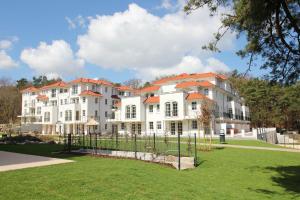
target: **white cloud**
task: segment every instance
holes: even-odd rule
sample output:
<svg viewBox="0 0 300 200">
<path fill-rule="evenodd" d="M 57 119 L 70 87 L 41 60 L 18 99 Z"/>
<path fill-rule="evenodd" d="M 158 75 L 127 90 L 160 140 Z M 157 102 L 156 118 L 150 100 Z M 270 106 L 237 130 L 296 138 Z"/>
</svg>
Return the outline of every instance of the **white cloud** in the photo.
<svg viewBox="0 0 300 200">
<path fill-rule="evenodd" d="M 18 63 L 11 58 L 6 52 L 7 51 L 1 50 L 0 51 L 0 69 L 8 69 L 13 68 L 18 66 Z"/>
<path fill-rule="evenodd" d="M 135 4 L 130 4 L 128 10 L 109 15 L 98 16 L 90 19 L 90 21 L 87 32 L 83 35 L 79 36 L 77 41 L 80 48 L 77 53 L 78 56 L 93 64 L 97 65 L 103 68 L 109 68 L 117 70 L 127 69 L 135 71 L 138 76 L 144 74 L 143 78 L 150 79 L 165 72 L 178 73 L 173 69 L 178 69 L 181 63 L 189 58 L 193 58 L 185 67 L 185 72 L 191 68 L 195 71 L 200 72 L 207 71 L 207 64 L 221 64 L 215 58 L 213 63 L 212 58 L 207 61 L 207 58 L 212 57 L 211 53 L 203 50 L 202 46 L 208 43 L 213 37 L 213 33 L 215 33 L 221 25 L 220 16 L 210 17 L 208 8 L 202 8 L 187 16 L 181 9 L 175 13 L 167 14 L 161 17 L 152 14 Z M 229 49 L 233 47 L 234 34 L 226 34 L 219 45 L 221 49 Z M 220 70 L 211 65 L 210 70 Z M 195 64 L 196 60 L 199 64 Z M 201 63 L 205 60 L 205 64 Z M 190 66 L 194 63 L 194 67 Z M 148 74 L 149 70 L 152 73 Z"/>
<path fill-rule="evenodd" d="M 7 39 L 0 40 L 0 50 L 6 50 L 10 49 L 13 45 L 14 43 L 18 41 L 18 38 L 14 36 L 15 37 L 11 37 Z"/>
<path fill-rule="evenodd" d="M 61 76 L 63 77 L 67 75 L 71 75 L 75 76 L 83 72 L 83 68 L 84 62 L 82 59 L 75 58 L 72 50 L 69 44 L 63 40 L 54 40 L 51 45 L 44 42 L 40 42 L 39 46 L 36 48 L 28 48 L 23 50 L 21 54 L 21 60 L 25 63 L 37 73 L 39 74 L 46 75 L 51 78 Z"/>
<path fill-rule="evenodd" d="M 79 15 L 73 19 L 69 18 L 70 17 L 65 17 L 66 22 L 67 21 L 69 28 L 70 29 L 76 29 L 77 27 L 84 28 L 86 27 L 86 21 L 88 20 L 80 15 Z"/>
</svg>

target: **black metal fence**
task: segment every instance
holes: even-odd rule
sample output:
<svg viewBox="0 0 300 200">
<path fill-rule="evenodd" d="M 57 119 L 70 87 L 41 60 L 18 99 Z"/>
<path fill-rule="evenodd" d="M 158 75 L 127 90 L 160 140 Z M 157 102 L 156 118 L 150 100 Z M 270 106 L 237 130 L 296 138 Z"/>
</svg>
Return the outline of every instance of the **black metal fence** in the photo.
<svg viewBox="0 0 300 200">
<path fill-rule="evenodd" d="M 70 151 L 73 149 L 92 149 L 96 151 L 99 150 L 114 150 L 118 151 L 139 152 L 143 152 L 152 153 L 156 155 L 171 155 L 179 157 L 194 157 L 196 166 L 198 160 L 197 157 L 196 134 L 191 135 L 187 137 L 182 137 L 181 135 L 177 135 L 177 137 L 165 135 L 163 136 L 158 136 L 155 133 L 147 136 L 145 136 L 134 134 L 130 134 L 122 135 L 118 134 L 104 135 L 98 134 L 92 133 L 94 134 L 83 135 L 79 135 L 65 134 L 62 141 L 64 142 L 65 150 Z M 179 167 L 180 165 L 180 158 L 179 160 Z"/>
</svg>

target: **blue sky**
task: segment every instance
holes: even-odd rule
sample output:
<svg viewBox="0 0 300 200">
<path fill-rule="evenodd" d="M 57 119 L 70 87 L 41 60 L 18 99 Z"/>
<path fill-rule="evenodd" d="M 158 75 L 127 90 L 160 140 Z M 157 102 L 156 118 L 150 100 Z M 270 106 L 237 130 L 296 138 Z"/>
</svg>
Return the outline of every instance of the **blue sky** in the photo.
<svg viewBox="0 0 300 200">
<path fill-rule="evenodd" d="M 126 60 L 122 61 L 122 51 L 129 48 L 122 46 L 131 44 L 128 42 L 119 42 L 122 49 L 114 58 L 119 58 L 121 62 L 115 62 L 112 58 L 112 64 L 102 53 L 99 59 L 92 53 L 93 49 L 88 49 L 85 45 L 93 43 L 93 39 L 100 44 L 94 48 L 98 49 L 105 45 L 104 51 L 108 48 L 110 55 L 114 54 L 106 38 L 105 44 L 87 32 L 89 27 L 95 29 L 99 26 L 99 36 L 104 33 L 100 30 L 107 28 L 103 25 L 98 25 L 90 26 L 90 19 L 94 19 L 95 24 L 99 19 L 95 16 L 107 16 L 111 17 L 107 23 L 118 23 L 118 19 L 112 18 L 116 12 L 123 13 L 128 10 L 129 5 L 137 5 L 129 12 L 141 14 L 148 20 L 148 14 L 151 14 L 149 20 L 161 20 L 165 15 L 172 14 L 180 11 L 175 6 L 178 2 L 172 1 L 173 8 L 167 8 L 162 6 L 163 1 L 158 0 L 150 1 L 138 1 L 116 0 L 105 1 L 93 0 L 86 1 L 72 0 L 53 0 L 49 1 L 31 0 L 22 1 L 16 0 L 2 0 L 0 8 L 0 40 L 8 40 L 13 41 L 10 47 L 2 51 L 13 59 L 17 66 L 4 68 L 0 66 L 0 77 L 5 76 L 16 80 L 23 77 L 28 78 L 39 74 L 44 70 L 38 69 L 39 65 L 48 62 L 47 70 L 56 74 L 68 80 L 81 76 L 93 78 L 98 77 L 104 77 L 115 82 L 122 82 L 131 78 L 135 78 L 150 79 L 160 74 L 152 71 L 160 71 L 164 73 L 172 72 L 176 73 L 177 69 L 182 70 L 181 63 L 190 63 L 184 56 L 178 64 L 172 62 L 172 59 L 178 59 L 176 55 L 181 55 L 183 51 L 170 53 L 170 57 L 168 62 L 157 62 L 153 64 L 153 70 L 148 69 L 152 67 L 151 60 L 144 60 L 139 57 L 132 57 L 137 62 L 128 61 L 131 57 L 126 51 Z M 59 72 L 63 66 L 53 66 L 48 58 L 42 59 L 37 63 L 31 60 L 36 58 L 40 54 L 28 51 L 21 60 L 21 53 L 26 49 L 33 49 L 37 50 L 41 41 L 47 45 L 51 45 L 56 40 L 62 40 L 70 46 L 75 61 L 66 63 L 74 63 L 79 67 Z M 245 72 L 247 60 L 240 59 L 234 52 L 245 44 L 245 38 L 240 39 L 231 39 L 232 45 L 220 53 L 210 54 L 206 57 L 214 58 L 221 62 L 220 69 L 225 65 L 231 69 L 237 69 Z M 183 53 L 190 58 L 198 58 L 205 61 L 206 56 L 199 56 L 200 50 L 188 49 L 187 44 L 180 44 L 183 48 L 187 48 Z M 89 42 L 78 42 L 78 37 L 84 35 Z M 137 49 L 134 55 L 141 52 L 141 56 L 147 57 L 148 50 L 144 52 Z M 166 71 L 162 66 L 163 64 L 167 65 L 169 63 L 175 65 Z M 141 34 L 145 34 L 145 40 L 151 40 L 151 33 L 149 35 L 142 30 Z M 80 26 L 77 20 L 80 15 L 84 20 L 84 24 Z M 260 75 L 259 69 L 253 69 L 252 74 L 256 76 Z M 164 56 L 169 56 L 168 52 L 164 51 L 165 55 L 161 55 L 158 59 L 164 60 Z M 153 49 L 159 49 L 162 47 L 154 47 L 161 42 L 153 42 Z M 184 33 L 177 37 L 181 40 L 188 37 L 188 34 L 185 38 Z M 166 43 L 171 49 L 176 41 L 174 37 L 175 42 Z M 123 30 L 121 26 L 119 32 L 112 32 L 113 35 L 119 34 Z M 71 20 L 75 27 L 73 27 L 68 23 L 67 18 Z M 113 47 L 117 53 L 119 52 L 118 47 Z M 141 21 L 141 25 L 149 23 Z M 199 37 L 195 36 L 195 44 Z M 197 65 L 192 69 L 197 71 Z M 125 35 L 124 40 L 130 39 Z M 147 13 L 142 13 L 144 8 Z M 129 34 L 133 32 L 130 29 Z M 12 38 L 18 38 L 14 41 Z M 216 62 L 210 62 L 206 65 Z M 147 26 L 145 30 L 149 30 Z"/>
</svg>

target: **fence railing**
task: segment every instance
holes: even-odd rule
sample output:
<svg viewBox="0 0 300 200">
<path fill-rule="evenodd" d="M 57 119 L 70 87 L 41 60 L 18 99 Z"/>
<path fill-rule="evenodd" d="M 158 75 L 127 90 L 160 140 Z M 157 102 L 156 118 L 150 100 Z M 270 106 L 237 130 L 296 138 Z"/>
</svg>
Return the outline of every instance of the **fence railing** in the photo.
<svg viewBox="0 0 300 200">
<path fill-rule="evenodd" d="M 123 135 L 117 134 L 103 135 L 99 134 L 77 135 L 65 134 L 63 137 L 63 142 L 66 150 L 70 151 L 73 149 L 91 149 L 95 151 L 102 150 L 122 151 L 135 152 L 135 156 L 139 152 L 153 153 L 157 156 L 161 155 L 166 156 L 170 155 L 178 157 L 180 167 L 180 157 L 194 157 L 195 164 L 197 164 L 197 153 L 196 138 L 196 134 L 188 136 L 188 138 L 181 142 L 181 137 L 183 137 L 179 135 L 176 137 L 171 137 L 167 135 L 163 136 L 158 136 L 154 133 L 147 136 L 143 136 L 135 134 L 130 134 Z"/>
</svg>

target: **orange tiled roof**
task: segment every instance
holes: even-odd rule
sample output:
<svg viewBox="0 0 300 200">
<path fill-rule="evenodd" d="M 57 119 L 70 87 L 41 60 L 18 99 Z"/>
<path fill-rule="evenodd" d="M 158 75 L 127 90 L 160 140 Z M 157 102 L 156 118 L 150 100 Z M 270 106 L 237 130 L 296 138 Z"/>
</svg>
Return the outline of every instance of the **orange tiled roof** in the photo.
<svg viewBox="0 0 300 200">
<path fill-rule="evenodd" d="M 128 86 L 121 86 L 117 87 L 117 90 L 122 91 L 130 91 L 134 90 L 134 89 Z"/>
<path fill-rule="evenodd" d="M 150 92 L 156 91 L 160 89 L 160 86 L 149 86 L 144 88 L 143 88 L 137 91 L 137 93 L 141 93 Z"/>
<path fill-rule="evenodd" d="M 171 81 L 179 80 L 190 79 L 207 78 L 212 77 L 216 77 L 220 79 L 225 80 L 227 79 L 226 76 L 217 74 L 212 72 L 207 72 L 209 73 L 201 73 L 187 74 L 185 73 L 175 76 L 164 78 L 154 81 L 153 84 L 162 84 Z"/>
<path fill-rule="evenodd" d="M 37 99 L 42 100 L 48 100 L 49 98 L 45 95 L 39 95 L 38 94 Z"/>
<path fill-rule="evenodd" d="M 195 87 L 199 86 L 204 87 L 210 87 L 214 86 L 213 84 L 208 81 L 200 81 L 202 82 L 194 81 L 188 81 L 186 82 L 182 82 L 177 84 L 176 87 L 176 88 L 180 88 Z"/>
<path fill-rule="evenodd" d="M 190 101 L 191 100 L 197 100 L 200 99 L 198 100 L 204 99 L 212 101 L 214 101 L 204 95 L 200 93 L 196 92 L 194 93 L 189 93 L 186 98 L 186 100 Z"/>
<path fill-rule="evenodd" d="M 110 82 L 105 80 L 98 80 L 86 78 L 79 78 L 77 79 L 76 79 L 70 82 L 71 83 L 91 83 L 95 84 L 104 85 L 112 86 L 114 85 Z"/>
<path fill-rule="evenodd" d="M 159 103 L 160 99 L 160 97 L 158 96 L 152 96 L 154 97 L 149 97 L 143 102 L 146 103 Z"/>
<path fill-rule="evenodd" d="M 21 89 L 21 93 L 26 92 L 34 92 L 38 91 L 38 88 L 34 87 L 35 86 L 31 86 L 26 88 L 22 90 Z"/>
<path fill-rule="evenodd" d="M 48 85 L 46 85 L 38 89 L 43 90 L 53 88 L 62 88 L 68 86 L 66 85 L 68 84 L 63 81 L 57 81 L 59 82 L 52 83 Z"/>
<path fill-rule="evenodd" d="M 85 90 L 81 92 L 80 95 L 81 96 L 102 96 L 102 94 L 100 94 L 100 93 L 89 90 Z"/>
</svg>

